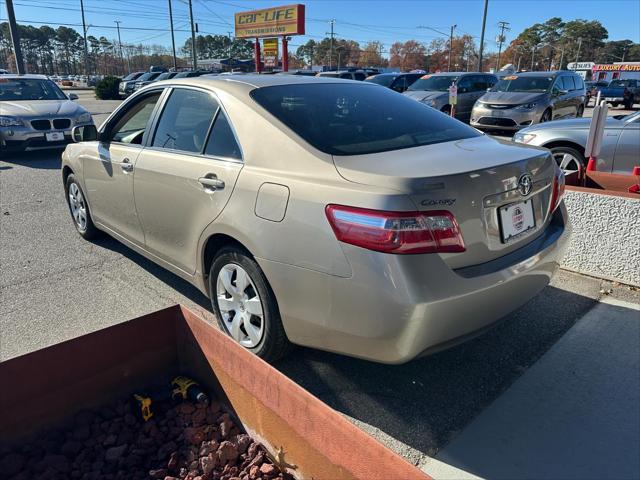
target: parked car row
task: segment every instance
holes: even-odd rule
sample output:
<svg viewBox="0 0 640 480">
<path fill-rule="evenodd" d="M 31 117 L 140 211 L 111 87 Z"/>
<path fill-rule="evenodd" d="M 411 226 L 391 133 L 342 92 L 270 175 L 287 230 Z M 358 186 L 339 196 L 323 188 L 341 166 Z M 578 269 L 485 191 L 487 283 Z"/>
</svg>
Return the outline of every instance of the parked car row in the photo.
<svg viewBox="0 0 640 480">
<path fill-rule="evenodd" d="M 131 73 L 122 79 L 119 85 L 119 91 L 120 95 L 126 97 L 138 90 L 154 82 L 164 80 L 175 78 L 190 78 L 213 73 L 206 70 L 193 70 L 172 72 L 172 71 L 161 70 L 156 67 L 147 72 L 141 71 Z"/>
</svg>

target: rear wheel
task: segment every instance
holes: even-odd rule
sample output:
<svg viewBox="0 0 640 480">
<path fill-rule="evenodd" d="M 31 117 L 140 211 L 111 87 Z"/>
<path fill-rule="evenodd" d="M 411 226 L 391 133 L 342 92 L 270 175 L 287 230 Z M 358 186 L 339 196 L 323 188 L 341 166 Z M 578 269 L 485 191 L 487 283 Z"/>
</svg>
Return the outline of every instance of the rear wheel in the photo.
<svg viewBox="0 0 640 480">
<path fill-rule="evenodd" d="M 633 105 L 633 98 L 629 98 L 625 100 L 624 105 L 625 109 L 632 109 Z"/>
<path fill-rule="evenodd" d="M 615 108 L 616 107 L 618 107 L 619 103 L 617 102 L 611 102 L 611 106 Z"/>
<path fill-rule="evenodd" d="M 584 156 L 575 148 L 561 146 L 563 147 L 555 147 L 551 148 L 551 152 L 559 167 L 567 174 L 576 171 L 583 169 L 586 162 Z"/>
<path fill-rule="evenodd" d="M 243 347 L 269 362 L 273 362 L 285 355 L 291 347 L 283 327 L 274 294 L 258 264 L 243 249 L 236 247 L 224 247 L 216 255 L 211 266 L 209 278 L 209 287 L 213 309 L 221 329 Z"/>
<path fill-rule="evenodd" d="M 92 220 L 84 192 L 75 178 L 74 174 L 70 174 L 67 178 L 65 185 L 65 189 L 66 197 L 70 213 L 77 231 L 85 240 L 90 240 L 99 236 L 100 231 L 95 226 Z"/>
<path fill-rule="evenodd" d="M 579 118 L 583 116 L 584 112 L 584 106 L 580 105 L 578 108 L 576 117 Z"/>
</svg>

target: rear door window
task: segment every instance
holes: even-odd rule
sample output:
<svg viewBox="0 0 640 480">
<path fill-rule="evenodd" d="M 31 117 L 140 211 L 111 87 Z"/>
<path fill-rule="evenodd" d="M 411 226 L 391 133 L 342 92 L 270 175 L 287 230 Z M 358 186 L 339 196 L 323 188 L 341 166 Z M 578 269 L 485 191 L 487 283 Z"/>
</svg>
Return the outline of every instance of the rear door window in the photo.
<svg viewBox="0 0 640 480">
<path fill-rule="evenodd" d="M 242 159 L 241 151 L 227 117 L 223 111 L 219 109 L 208 140 L 205 150 L 205 154 L 219 157 L 237 159 Z"/>
<path fill-rule="evenodd" d="M 153 147 L 177 150 L 195 153 L 199 153 L 203 151 L 209 128 L 218 108 L 218 102 L 207 92 L 182 88 L 176 88 L 172 92 L 164 107 L 158 123 L 152 144 Z"/>
</svg>

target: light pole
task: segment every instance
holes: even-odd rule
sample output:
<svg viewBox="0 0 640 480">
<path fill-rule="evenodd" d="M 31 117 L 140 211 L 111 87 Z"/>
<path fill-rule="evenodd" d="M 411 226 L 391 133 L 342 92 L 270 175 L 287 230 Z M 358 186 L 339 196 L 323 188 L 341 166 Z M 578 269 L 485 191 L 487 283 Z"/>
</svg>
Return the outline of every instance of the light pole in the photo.
<svg viewBox="0 0 640 480">
<path fill-rule="evenodd" d="M 344 48 L 343 46 L 339 46 L 335 49 L 338 55 L 337 71 L 340 71 L 341 61 L 341 52 Z"/>
<path fill-rule="evenodd" d="M 17 73 L 22 74 L 26 73 L 25 71 L 21 48 L 19 34 L 14 12 L 12 0 L 6 0 L 8 18 L 9 22 L 10 33 L 12 41 Z"/>
<path fill-rule="evenodd" d="M 171 33 L 172 45 L 173 59 L 174 71 L 177 71 L 177 61 L 175 45 L 174 28 L 173 22 L 172 5 L 172 0 L 168 0 L 169 12 L 170 25 Z"/>
<path fill-rule="evenodd" d="M 82 19 L 83 31 L 84 53 L 84 63 L 85 75 L 87 75 L 87 82 L 89 73 L 88 68 L 88 57 L 87 34 L 87 27 L 86 27 L 84 11 L 83 0 L 80 0 L 81 13 Z"/>
<path fill-rule="evenodd" d="M 450 31 L 449 49 L 448 64 L 448 70 L 450 73 L 451 69 L 452 55 L 453 41 L 453 37 L 454 29 L 458 26 L 456 25 L 452 25 Z"/>
<path fill-rule="evenodd" d="M 192 56 L 193 70 L 197 70 L 196 42 L 195 31 L 192 8 L 192 0 L 188 0 L 190 20 L 191 31 L 192 49 Z"/>
<path fill-rule="evenodd" d="M 485 0 L 484 6 L 484 10 L 482 28 L 480 43 L 479 52 L 478 71 L 481 72 L 483 71 L 482 61 L 483 63 L 483 52 L 485 32 L 488 7 L 488 1 L 490 0 Z"/>
<path fill-rule="evenodd" d="M 122 65 L 124 70 L 124 58 L 123 54 L 121 38 L 120 33 L 120 25 L 121 21 L 117 20 L 113 21 L 116 23 L 117 27 L 119 45 L 119 49 L 121 60 Z"/>
</svg>

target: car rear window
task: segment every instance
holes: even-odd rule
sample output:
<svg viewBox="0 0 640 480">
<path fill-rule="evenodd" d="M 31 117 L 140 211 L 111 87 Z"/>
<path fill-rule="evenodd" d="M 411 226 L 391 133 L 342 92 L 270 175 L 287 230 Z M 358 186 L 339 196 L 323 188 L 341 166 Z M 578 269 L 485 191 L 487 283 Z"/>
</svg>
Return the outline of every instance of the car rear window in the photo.
<svg viewBox="0 0 640 480">
<path fill-rule="evenodd" d="M 371 76 L 367 78 L 366 79 L 367 82 L 373 83 L 384 86 L 389 87 L 391 84 L 397 77 L 393 75 L 377 75 L 375 76 Z"/>
<path fill-rule="evenodd" d="M 364 84 L 319 83 L 304 85 L 284 85 L 260 88 L 252 91 L 251 95 L 254 100 L 312 146 L 323 152 L 334 155 L 360 155 L 402 149 L 481 136 L 476 130 L 421 103 L 397 94 L 391 90 Z"/>
</svg>

